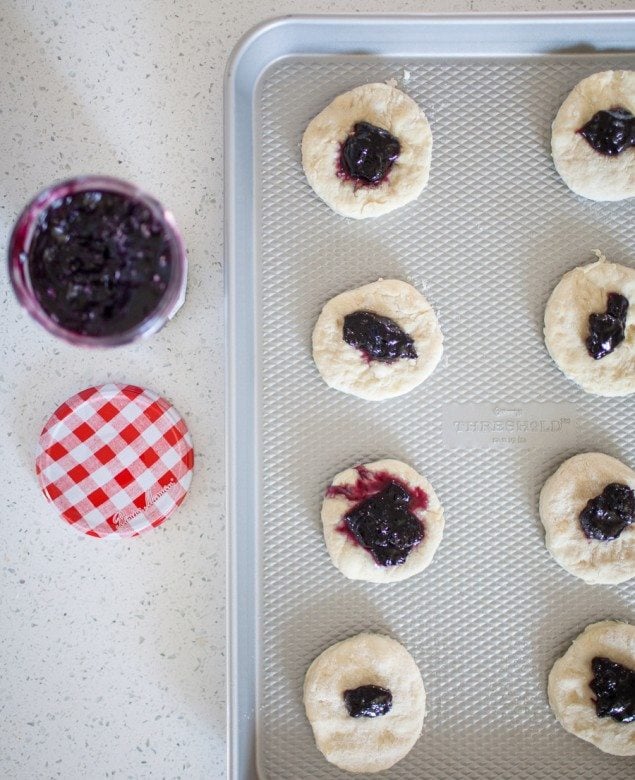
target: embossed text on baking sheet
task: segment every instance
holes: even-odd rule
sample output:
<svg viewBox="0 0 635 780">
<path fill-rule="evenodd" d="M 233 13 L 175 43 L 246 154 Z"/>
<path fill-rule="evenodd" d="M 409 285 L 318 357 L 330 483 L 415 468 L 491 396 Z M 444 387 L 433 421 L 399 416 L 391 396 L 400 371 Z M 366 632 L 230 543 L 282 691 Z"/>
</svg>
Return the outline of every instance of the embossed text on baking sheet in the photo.
<svg viewBox="0 0 635 780">
<path fill-rule="evenodd" d="M 576 444 L 578 426 L 575 405 L 567 402 L 531 402 L 527 403 L 495 402 L 478 403 L 451 403 L 446 405 L 443 412 L 443 434 L 445 446 L 456 448 L 494 449 L 515 448 L 565 449 Z"/>
</svg>

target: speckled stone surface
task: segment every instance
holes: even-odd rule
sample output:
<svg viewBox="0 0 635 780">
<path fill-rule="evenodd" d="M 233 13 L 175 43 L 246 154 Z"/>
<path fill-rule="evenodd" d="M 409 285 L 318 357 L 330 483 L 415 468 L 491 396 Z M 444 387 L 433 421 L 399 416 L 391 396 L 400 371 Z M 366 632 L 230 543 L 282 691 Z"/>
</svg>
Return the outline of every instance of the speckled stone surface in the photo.
<svg viewBox="0 0 635 780">
<path fill-rule="evenodd" d="M 176 318 L 148 342 L 107 352 L 77 350 L 52 339 L 18 308 L 4 272 L 0 277 L 0 452 L 3 478 L 0 512 L 0 778 L 223 778 L 225 774 L 225 564 L 222 348 L 222 95 L 224 63 L 233 45 L 246 30 L 268 17 L 299 12 L 544 11 L 625 9 L 630 2 L 540 0 L 404 0 L 251 2 L 247 0 L 74 0 L 6 0 L 0 6 L 0 46 L 4 55 L 0 86 L 0 243 L 5 254 L 10 228 L 19 210 L 38 189 L 60 177 L 89 172 L 114 174 L 138 182 L 172 209 L 188 243 L 190 269 L 187 302 Z M 105 543 L 81 537 L 59 520 L 40 493 L 34 475 L 34 448 L 41 426 L 59 403 L 82 387 L 110 380 L 142 384 L 168 397 L 184 415 L 192 433 L 197 459 L 190 495 L 181 509 L 160 528 L 138 539 Z"/>
</svg>

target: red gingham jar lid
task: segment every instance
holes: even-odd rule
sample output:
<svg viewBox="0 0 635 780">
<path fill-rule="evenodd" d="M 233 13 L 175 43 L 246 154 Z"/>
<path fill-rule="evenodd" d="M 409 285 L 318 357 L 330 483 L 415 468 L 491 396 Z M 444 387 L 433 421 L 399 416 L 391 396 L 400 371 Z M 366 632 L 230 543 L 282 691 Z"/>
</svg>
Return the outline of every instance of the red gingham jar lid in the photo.
<svg viewBox="0 0 635 780">
<path fill-rule="evenodd" d="M 153 392 L 136 386 L 112 383 L 85 389 L 71 397 L 56 410 L 44 427 L 39 438 L 36 462 L 36 473 L 43 493 L 55 506 L 62 518 L 80 532 L 99 538 L 110 536 L 132 537 L 161 524 L 184 500 L 191 481 L 194 458 L 190 434 L 181 416 L 170 403 Z"/>
</svg>

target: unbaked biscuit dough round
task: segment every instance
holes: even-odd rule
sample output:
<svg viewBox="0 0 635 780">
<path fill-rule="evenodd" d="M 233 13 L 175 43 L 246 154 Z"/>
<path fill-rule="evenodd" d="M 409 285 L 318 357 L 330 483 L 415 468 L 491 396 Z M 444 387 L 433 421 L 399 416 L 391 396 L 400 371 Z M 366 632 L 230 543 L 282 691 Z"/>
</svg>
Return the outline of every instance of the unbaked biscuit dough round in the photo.
<svg viewBox="0 0 635 780">
<path fill-rule="evenodd" d="M 566 376 L 576 382 L 587 392 L 604 396 L 624 396 L 635 392 L 635 269 L 606 261 L 605 257 L 598 252 L 599 260 L 593 263 L 575 268 L 564 275 L 552 293 L 546 305 L 544 331 L 546 347 L 553 359 Z M 625 339 L 609 354 L 598 360 L 591 357 L 587 350 L 585 341 L 589 333 L 589 314 L 606 312 L 607 295 L 612 292 L 620 293 L 629 300 L 625 329 Z"/>
<path fill-rule="evenodd" d="M 421 734 L 425 711 L 425 692 L 422 677 L 412 657 L 404 647 L 393 639 L 372 633 L 363 633 L 331 646 L 313 661 L 306 674 L 304 686 L 304 703 L 308 719 L 312 726 L 317 746 L 327 760 L 342 769 L 355 773 L 374 773 L 391 767 L 409 752 Z M 392 708 L 387 714 L 376 717 L 353 717 L 348 714 L 343 697 L 344 690 L 353 689 L 365 685 L 376 685 L 392 691 Z"/>
<path fill-rule="evenodd" d="M 406 204 L 417 198 L 428 182 L 431 161 L 432 135 L 427 118 L 415 101 L 395 87 L 385 83 L 372 83 L 360 86 L 337 97 L 309 123 L 302 138 L 302 164 L 309 183 L 318 196 L 337 213 L 357 219 L 380 216 Z M 384 181 L 377 185 L 364 185 L 337 176 L 342 146 L 357 122 L 367 122 L 390 132 L 400 142 L 400 153 Z"/>
<path fill-rule="evenodd" d="M 423 382 L 434 370 L 443 353 L 443 338 L 436 314 L 424 296 L 408 283 L 393 279 L 380 279 L 375 282 L 337 295 L 324 306 L 315 326 L 312 339 L 314 360 L 323 379 L 331 387 L 367 400 L 380 400 L 402 395 Z M 378 315 L 392 319 L 413 339 L 417 359 L 401 358 L 391 362 L 366 359 L 361 351 L 343 340 L 343 325 L 345 316 L 359 310 L 369 310 Z"/>
<path fill-rule="evenodd" d="M 583 633 L 576 638 L 568 650 L 554 665 L 549 675 L 548 688 L 549 703 L 557 719 L 567 731 L 593 744 L 606 753 L 623 756 L 635 755 L 635 722 L 618 722 L 609 716 L 601 718 L 597 716 L 594 701 L 594 694 L 589 685 L 593 678 L 591 663 L 594 656 L 604 657 L 635 670 L 635 625 L 613 621 L 602 621 L 588 626 Z"/>
<path fill-rule="evenodd" d="M 393 582 L 403 580 L 420 572 L 429 566 L 442 538 L 444 527 L 443 509 L 430 482 L 402 461 L 391 459 L 384 459 L 346 470 L 336 475 L 326 493 L 321 513 L 325 543 L 333 564 L 348 578 L 373 582 Z M 366 481 L 372 485 L 375 474 L 390 475 L 411 491 L 423 491 L 427 497 L 427 507 L 411 510 L 423 526 L 424 536 L 421 542 L 410 550 L 404 563 L 391 566 L 383 566 L 377 563 L 370 552 L 355 541 L 343 530 L 344 516 L 359 502 L 342 495 L 328 495 L 332 488 L 361 485 Z M 384 486 L 377 485 L 377 492 Z"/>
<path fill-rule="evenodd" d="M 615 156 L 607 156 L 596 151 L 578 131 L 599 111 L 622 107 L 635 114 L 635 71 L 620 70 L 596 73 L 579 82 L 561 106 L 552 125 L 552 155 L 556 169 L 568 187 L 581 196 L 598 201 L 617 201 L 635 196 L 635 147 L 627 148 Z"/>
<path fill-rule="evenodd" d="M 635 577 L 635 523 L 626 527 L 616 539 L 606 541 L 587 538 L 580 525 L 579 516 L 589 500 L 601 494 L 607 485 L 613 483 L 623 483 L 635 491 L 635 472 L 616 459 L 601 453 L 583 453 L 566 460 L 545 483 L 541 492 L 539 506 L 540 516 L 546 532 L 546 546 L 558 563 L 569 572 L 589 583 L 612 584 L 623 582 Z"/>
</svg>

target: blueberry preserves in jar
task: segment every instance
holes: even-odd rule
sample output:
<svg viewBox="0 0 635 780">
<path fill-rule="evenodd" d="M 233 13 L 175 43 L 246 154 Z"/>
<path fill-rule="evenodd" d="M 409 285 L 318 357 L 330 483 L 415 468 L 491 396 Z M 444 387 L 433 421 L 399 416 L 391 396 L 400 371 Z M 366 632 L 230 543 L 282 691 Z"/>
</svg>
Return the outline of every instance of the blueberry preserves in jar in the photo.
<svg viewBox="0 0 635 780">
<path fill-rule="evenodd" d="M 19 302 L 36 321 L 52 334 L 76 345 L 105 347 L 125 344 L 155 333 L 176 313 L 184 301 L 187 276 L 187 257 L 183 241 L 172 215 L 154 198 L 131 183 L 113 177 L 90 175 L 60 181 L 38 193 L 24 209 L 14 225 L 9 244 L 9 269 L 12 285 Z"/>
<path fill-rule="evenodd" d="M 145 204 L 118 193 L 88 190 L 68 194 L 52 202 L 40 214 L 35 227 L 28 254 L 28 268 L 32 289 L 43 310 L 62 328 L 81 335 L 100 337 L 123 333 L 138 325 L 155 311 L 169 284 L 173 263 L 172 251 L 164 227 Z"/>
</svg>

